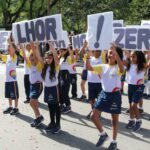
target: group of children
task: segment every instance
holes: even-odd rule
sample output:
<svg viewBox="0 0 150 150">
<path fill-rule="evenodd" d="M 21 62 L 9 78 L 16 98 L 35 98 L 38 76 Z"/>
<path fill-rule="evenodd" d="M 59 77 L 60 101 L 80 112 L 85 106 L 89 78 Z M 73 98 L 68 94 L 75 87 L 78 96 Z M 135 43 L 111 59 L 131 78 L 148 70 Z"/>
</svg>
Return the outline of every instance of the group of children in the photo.
<svg viewBox="0 0 150 150">
<path fill-rule="evenodd" d="M 30 103 L 35 115 L 35 118 L 31 124 L 31 127 L 37 127 L 43 122 L 44 118 L 40 112 L 38 104 L 38 100 L 44 88 L 44 100 L 47 104 L 50 115 L 50 122 L 45 131 L 50 131 L 53 133 L 58 133 L 61 127 L 60 124 L 61 113 L 67 113 L 71 111 L 71 103 L 69 93 L 70 85 L 72 85 L 72 98 L 77 98 L 77 74 L 75 68 L 79 53 L 83 54 L 84 66 L 82 74 L 81 86 L 82 94 L 81 99 L 86 99 L 85 88 L 86 79 L 88 82 L 88 99 L 91 105 L 91 110 L 89 116 L 99 131 L 100 132 L 100 136 L 96 146 L 100 146 L 108 139 L 108 135 L 105 131 L 99 118 L 102 112 L 110 113 L 112 117 L 112 141 L 107 150 L 117 150 L 117 141 L 116 143 L 119 120 L 119 114 L 121 113 L 122 95 L 121 77 L 126 69 L 126 81 L 128 85 L 128 90 L 129 108 L 130 118 L 126 127 L 135 131 L 139 130 L 142 123 L 139 112 L 138 105 L 143 96 L 145 76 L 149 71 L 150 64 L 148 59 L 145 56 L 150 54 L 139 51 L 129 51 L 123 52 L 123 50 L 113 44 L 108 51 L 101 52 L 100 50 L 92 51 L 88 50 L 88 44 L 85 40 L 83 47 L 80 51 L 73 51 L 72 47 L 64 48 L 57 52 L 50 41 L 45 45 L 47 49 L 43 58 L 40 53 L 40 44 L 39 42 L 23 45 L 21 44 L 17 47 L 11 38 L 7 40 L 9 44 L 8 49 L 9 56 L 7 57 L 6 66 L 5 97 L 9 99 L 9 107 L 4 112 L 4 114 L 9 114 L 14 115 L 19 112 L 18 105 L 19 92 L 17 83 L 16 72 L 16 66 L 17 56 L 15 51 L 18 51 L 23 58 L 24 56 L 25 66 L 24 83 L 25 87 L 26 99 L 25 103 Z M 14 100 L 15 106 L 12 105 L 12 100 Z"/>
</svg>

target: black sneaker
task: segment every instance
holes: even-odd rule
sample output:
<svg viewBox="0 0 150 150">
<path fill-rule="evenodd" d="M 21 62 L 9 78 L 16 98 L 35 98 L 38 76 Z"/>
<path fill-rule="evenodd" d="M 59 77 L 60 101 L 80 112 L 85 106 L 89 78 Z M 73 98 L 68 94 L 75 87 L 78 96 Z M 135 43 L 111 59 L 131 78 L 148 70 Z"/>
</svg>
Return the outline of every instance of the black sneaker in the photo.
<svg viewBox="0 0 150 150">
<path fill-rule="evenodd" d="M 140 108 L 139 109 L 139 113 L 142 114 L 144 113 L 144 110 Z"/>
<path fill-rule="evenodd" d="M 129 120 L 128 124 L 126 126 L 127 129 L 132 129 L 135 125 L 135 121 L 133 120 Z"/>
<path fill-rule="evenodd" d="M 110 143 L 110 144 L 107 150 L 117 150 L 117 143 Z"/>
<path fill-rule="evenodd" d="M 11 107 L 7 107 L 9 108 L 5 108 L 7 109 L 3 111 L 3 114 L 8 114 L 14 109 Z"/>
<path fill-rule="evenodd" d="M 10 115 L 15 115 L 19 113 L 19 109 L 18 108 L 14 108 L 10 113 Z"/>
<path fill-rule="evenodd" d="M 77 96 L 71 96 L 73 97 L 69 97 L 72 99 L 77 99 Z"/>
<path fill-rule="evenodd" d="M 65 108 L 65 106 L 64 105 L 60 105 L 60 111 L 63 112 Z"/>
<path fill-rule="evenodd" d="M 81 100 L 85 100 L 87 98 L 86 95 L 82 95 L 79 99 Z"/>
<path fill-rule="evenodd" d="M 45 130 L 48 132 L 52 130 L 55 126 L 55 124 L 50 123 L 46 128 Z"/>
<path fill-rule="evenodd" d="M 139 131 L 141 129 L 142 121 L 140 120 L 141 121 L 136 121 L 135 125 L 133 129 L 133 131 Z"/>
<path fill-rule="evenodd" d="M 71 111 L 71 107 L 70 106 L 66 106 L 63 110 L 62 113 L 66 114 L 67 113 Z"/>
<path fill-rule="evenodd" d="M 50 131 L 54 134 L 58 134 L 61 128 L 59 127 L 61 126 L 56 126 Z"/>
<path fill-rule="evenodd" d="M 30 103 L 30 100 L 27 100 L 23 102 L 26 104 Z"/>
<path fill-rule="evenodd" d="M 45 117 L 41 116 L 37 118 L 31 123 L 31 127 L 38 127 L 42 122 L 43 120 L 44 122 L 44 118 Z"/>
<path fill-rule="evenodd" d="M 108 139 L 108 135 L 105 133 L 104 135 L 100 135 L 100 137 L 96 145 L 96 147 L 102 146 L 107 139 Z"/>
</svg>

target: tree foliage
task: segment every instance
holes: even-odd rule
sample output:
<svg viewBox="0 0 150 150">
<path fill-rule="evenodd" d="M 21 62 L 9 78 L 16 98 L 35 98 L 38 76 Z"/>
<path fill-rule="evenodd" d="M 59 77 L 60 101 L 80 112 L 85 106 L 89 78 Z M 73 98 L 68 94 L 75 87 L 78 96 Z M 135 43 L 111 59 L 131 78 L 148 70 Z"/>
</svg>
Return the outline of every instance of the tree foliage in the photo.
<svg viewBox="0 0 150 150">
<path fill-rule="evenodd" d="M 68 31 L 75 30 L 77 33 L 86 32 L 87 24 L 87 15 L 95 13 L 97 13 L 109 11 L 113 11 L 114 13 L 114 19 L 122 19 L 124 20 L 126 24 L 140 24 L 141 20 L 146 20 L 150 19 L 150 1 L 148 0 L 94 0 L 61 0 L 0 0 L 0 23 L 1 27 L 8 29 L 10 29 L 12 24 L 13 23 L 19 21 L 25 20 L 32 19 L 44 16 L 49 15 L 60 13 L 62 14 L 64 29 Z"/>
</svg>

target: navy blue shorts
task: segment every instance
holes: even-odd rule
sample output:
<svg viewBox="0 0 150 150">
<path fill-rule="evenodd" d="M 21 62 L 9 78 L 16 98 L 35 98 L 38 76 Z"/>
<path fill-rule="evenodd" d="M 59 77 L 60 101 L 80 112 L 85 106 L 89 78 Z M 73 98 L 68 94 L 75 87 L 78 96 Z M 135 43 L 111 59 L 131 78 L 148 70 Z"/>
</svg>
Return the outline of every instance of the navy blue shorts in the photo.
<svg viewBox="0 0 150 150">
<path fill-rule="evenodd" d="M 101 83 L 90 83 L 89 81 L 88 86 L 88 96 L 89 100 L 92 100 L 98 98 L 99 95 L 102 89 Z"/>
<path fill-rule="evenodd" d="M 128 87 L 128 97 L 130 105 L 132 103 L 137 103 L 142 99 L 144 90 L 144 85 L 133 85 L 129 84 Z"/>
<path fill-rule="evenodd" d="M 105 92 L 102 90 L 99 96 L 97 101 L 95 103 L 93 107 L 93 108 L 98 110 L 101 111 L 106 112 L 112 114 L 120 114 L 121 112 L 121 106 L 122 102 L 121 97 L 121 93 L 120 91 L 114 92 Z"/>
<path fill-rule="evenodd" d="M 59 103 L 58 92 L 58 87 L 56 86 L 52 86 L 54 87 L 45 87 L 44 90 L 44 102 L 48 103 L 53 104 Z"/>
<path fill-rule="evenodd" d="M 43 90 L 43 84 L 41 83 L 34 83 L 36 84 L 31 84 L 30 87 L 30 99 L 38 99 L 40 96 Z"/>
<path fill-rule="evenodd" d="M 86 81 L 87 79 L 87 70 L 84 69 L 82 72 L 81 78 L 83 78 L 81 79 Z"/>
<path fill-rule="evenodd" d="M 19 98 L 19 94 L 18 85 L 16 81 L 14 82 L 5 82 L 5 98 L 11 98 L 9 99 L 15 100 Z"/>
</svg>

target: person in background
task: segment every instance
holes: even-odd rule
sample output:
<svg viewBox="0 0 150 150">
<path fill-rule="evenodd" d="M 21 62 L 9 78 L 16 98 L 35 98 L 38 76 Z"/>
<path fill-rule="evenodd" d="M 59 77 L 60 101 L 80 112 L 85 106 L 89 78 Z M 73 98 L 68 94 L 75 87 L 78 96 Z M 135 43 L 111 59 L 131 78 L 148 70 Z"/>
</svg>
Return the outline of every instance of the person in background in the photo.
<svg viewBox="0 0 150 150">
<path fill-rule="evenodd" d="M 76 63 L 78 60 L 78 49 L 77 49 L 73 52 L 74 54 L 74 59 L 75 61 L 74 62 L 71 66 L 69 71 L 70 75 L 70 85 L 72 86 L 71 91 L 72 96 L 71 99 L 76 99 L 77 97 L 77 74 L 76 67 Z M 72 45 L 70 48 L 72 49 Z"/>
<path fill-rule="evenodd" d="M 9 107 L 5 110 L 4 109 L 3 113 L 6 114 L 10 113 L 11 115 L 15 115 L 19 113 L 18 105 L 19 93 L 17 79 L 16 71 L 17 61 L 17 55 L 15 53 L 14 45 L 12 40 L 10 39 L 12 38 L 8 39 L 8 54 L 9 54 L 7 58 L 6 65 L 6 72 L 5 89 L 5 98 L 8 98 L 9 103 Z M 13 99 L 15 104 L 14 109 L 12 105 Z M 3 57 L 2 54 L 1 57 Z"/>
</svg>

